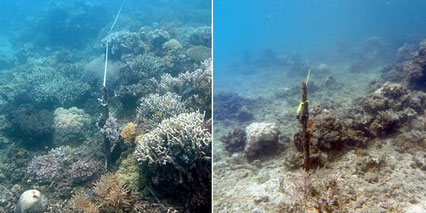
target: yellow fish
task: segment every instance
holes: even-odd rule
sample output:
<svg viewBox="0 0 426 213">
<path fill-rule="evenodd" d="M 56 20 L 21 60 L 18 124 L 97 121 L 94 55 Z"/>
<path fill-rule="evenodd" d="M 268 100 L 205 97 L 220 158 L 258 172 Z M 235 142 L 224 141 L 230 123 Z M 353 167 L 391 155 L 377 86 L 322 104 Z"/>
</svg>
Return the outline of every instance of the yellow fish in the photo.
<svg viewBox="0 0 426 213">
<path fill-rule="evenodd" d="M 180 124 L 176 124 L 175 127 L 177 130 L 182 131 L 184 129 L 182 125 Z"/>
<path fill-rule="evenodd" d="M 17 154 L 17 156 L 21 157 L 24 156 L 25 152 L 23 151 L 18 151 Z"/>
<path fill-rule="evenodd" d="M 163 112 L 159 111 L 155 113 L 157 114 L 156 115 L 159 117 L 163 117 Z"/>
</svg>

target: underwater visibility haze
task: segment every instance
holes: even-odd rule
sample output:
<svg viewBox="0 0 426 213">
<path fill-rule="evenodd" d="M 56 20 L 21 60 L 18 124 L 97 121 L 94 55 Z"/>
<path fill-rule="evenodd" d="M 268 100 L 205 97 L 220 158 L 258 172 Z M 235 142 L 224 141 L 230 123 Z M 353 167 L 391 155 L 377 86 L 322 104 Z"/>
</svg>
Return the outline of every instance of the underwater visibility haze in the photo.
<svg viewBox="0 0 426 213">
<path fill-rule="evenodd" d="M 377 1 L 334 0 L 316 1 L 309 0 L 265 1 L 214 1 L 214 91 L 213 104 L 214 126 L 213 150 L 214 154 L 213 175 L 213 212 L 426 212 L 425 170 L 426 136 L 426 12 L 426 2 L 397 0 Z"/>
<path fill-rule="evenodd" d="M 211 212 L 211 150 L 212 146 L 211 127 L 212 68 L 211 51 L 211 2 L 203 0 L 113 1 L 87 1 L 5 0 L 1 2 L 0 37 L 0 212 L 28 213 L 59 212 Z"/>
</svg>

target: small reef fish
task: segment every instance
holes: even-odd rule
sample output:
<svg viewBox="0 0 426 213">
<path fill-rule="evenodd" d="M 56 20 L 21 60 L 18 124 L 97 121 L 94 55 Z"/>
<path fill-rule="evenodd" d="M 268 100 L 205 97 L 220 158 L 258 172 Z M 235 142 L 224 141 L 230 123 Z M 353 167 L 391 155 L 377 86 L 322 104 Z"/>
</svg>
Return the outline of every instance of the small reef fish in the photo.
<svg viewBox="0 0 426 213">
<path fill-rule="evenodd" d="M 163 112 L 159 111 L 158 112 L 157 110 L 156 115 L 161 118 L 162 116 L 163 118 Z"/>
<path fill-rule="evenodd" d="M 176 124 L 175 127 L 178 131 L 182 131 L 183 130 L 183 126 L 180 124 Z"/>
<path fill-rule="evenodd" d="M 183 92 L 184 95 L 185 93 L 185 95 L 190 93 L 191 91 L 192 93 L 192 87 L 190 87 L 186 88 Z"/>
</svg>

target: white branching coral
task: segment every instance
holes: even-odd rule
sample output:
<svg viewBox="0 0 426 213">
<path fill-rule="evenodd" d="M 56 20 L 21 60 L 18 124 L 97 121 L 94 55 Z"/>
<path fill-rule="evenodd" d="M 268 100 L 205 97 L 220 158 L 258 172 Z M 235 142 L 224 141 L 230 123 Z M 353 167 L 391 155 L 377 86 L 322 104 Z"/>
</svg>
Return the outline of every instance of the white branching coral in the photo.
<svg viewBox="0 0 426 213">
<path fill-rule="evenodd" d="M 156 94 L 152 94 L 142 99 L 140 105 L 137 110 L 137 120 L 144 126 L 150 129 L 156 127 L 162 120 L 187 111 L 185 107 L 185 102 L 181 102 L 181 97 L 173 93 L 168 93 L 162 95 Z"/>
<path fill-rule="evenodd" d="M 209 111 L 211 103 L 211 99 L 212 69 L 212 60 L 208 59 L 201 63 L 200 67 L 193 71 L 189 71 L 184 73 L 180 73 L 178 77 L 173 77 L 167 73 L 162 76 L 158 86 L 158 91 L 163 92 L 173 92 L 177 94 L 182 95 L 185 99 L 190 107 L 204 111 Z"/>
<path fill-rule="evenodd" d="M 210 155 L 211 139 L 211 135 L 207 129 L 203 126 L 203 115 L 198 112 L 194 112 L 192 113 L 183 113 L 171 118 L 165 120 L 159 124 L 157 128 L 144 135 L 142 139 L 138 141 L 135 154 L 138 161 L 142 163 L 159 166 L 170 164 L 178 166 L 181 169 L 195 167 L 194 161 L 198 158 L 206 158 Z"/>
<path fill-rule="evenodd" d="M 135 156 L 139 163 L 144 176 L 148 180 L 151 187 L 160 195 L 177 197 L 195 209 L 209 202 L 211 191 L 210 187 L 211 181 L 211 134 L 205 126 L 204 115 L 196 111 L 191 113 L 183 113 L 171 118 L 162 121 L 159 126 L 143 136 L 137 143 L 135 152 Z"/>
<path fill-rule="evenodd" d="M 174 92 L 178 94 L 182 93 L 189 88 L 192 88 L 192 90 L 206 90 L 206 93 L 211 90 L 212 64 L 211 58 L 201 63 L 200 67 L 194 71 L 188 71 L 184 73 L 180 73 L 178 77 L 173 77 L 167 73 L 162 76 L 159 85 L 159 91 L 163 91 Z"/>
</svg>

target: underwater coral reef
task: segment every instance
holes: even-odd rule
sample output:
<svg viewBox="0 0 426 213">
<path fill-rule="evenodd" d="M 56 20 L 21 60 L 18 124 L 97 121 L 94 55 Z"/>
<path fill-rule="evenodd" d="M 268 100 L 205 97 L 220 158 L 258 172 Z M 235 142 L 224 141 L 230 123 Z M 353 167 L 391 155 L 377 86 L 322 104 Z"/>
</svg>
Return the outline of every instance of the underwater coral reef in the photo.
<svg viewBox="0 0 426 213">
<path fill-rule="evenodd" d="M 377 37 L 368 40 L 363 48 L 367 55 L 346 62 L 345 66 L 330 64 L 326 65 L 320 61 L 311 67 L 307 96 L 309 107 L 305 130 L 296 117 L 297 107 L 301 99 L 301 85 L 295 79 L 304 79 L 292 74 L 286 78 L 277 77 L 281 72 L 274 72 L 276 64 L 271 68 L 259 67 L 257 71 L 250 74 L 244 73 L 237 75 L 238 81 L 248 82 L 247 87 L 231 85 L 227 88 L 222 85 L 221 89 L 225 92 L 214 96 L 215 110 L 219 115 L 214 124 L 214 154 L 213 177 L 214 183 L 213 194 L 214 212 L 240 211 L 245 212 L 424 212 L 424 173 L 426 169 L 424 159 L 426 140 L 424 136 L 426 96 L 423 75 L 425 71 L 424 60 L 424 40 L 404 52 L 405 45 L 395 52 L 394 62 L 387 64 L 389 59 L 379 62 L 375 58 L 387 57 L 380 53 L 381 43 Z M 236 114 L 243 109 L 254 116 L 251 121 L 241 122 Z M 359 61 L 371 60 L 361 68 L 351 64 Z M 305 136 L 308 140 L 308 159 L 306 153 Z M 238 94 L 226 95 L 226 88 Z M 242 101 L 250 97 L 252 104 Z M 279 79 L 271 81 L 271 75 Z M 249 88 L 253 85 L 261 85 L 255 88 Z M 286 71 L 293 71 L 291 67 Z"/>
<path fill-rule="evenodd" d="M 126 1 L 121 5 L 111 1 L 109 5 L 102 1 L 86 2 L 82 1 L 58 2 L 34 8 L 32 18 L 24 21 L 29 25 L 8 36 L 15 49 L 4 63 L 0 61 L 0 212 L 211 212 L 211 118 L 212 114 L 211 105 L 212 90 L 211 23 L 206 17 L 211 17 L 211 4 L 187 3 L 183 7 L 179 2 L 163 5 L 167 2 L 143 3 Z M 191 13 L 186 16 L 174 8 L 186 9 L 191 8 L 200 16 Z M 163 15 L 142 16 L 138 15 L 141 11 Z M 107 76 L 103 82 L 104 70 Z M 117 18 L 110 20 L 115 13 Z"/>
</svg>

